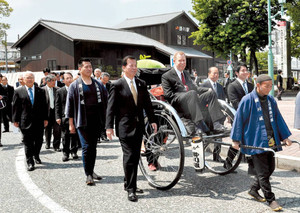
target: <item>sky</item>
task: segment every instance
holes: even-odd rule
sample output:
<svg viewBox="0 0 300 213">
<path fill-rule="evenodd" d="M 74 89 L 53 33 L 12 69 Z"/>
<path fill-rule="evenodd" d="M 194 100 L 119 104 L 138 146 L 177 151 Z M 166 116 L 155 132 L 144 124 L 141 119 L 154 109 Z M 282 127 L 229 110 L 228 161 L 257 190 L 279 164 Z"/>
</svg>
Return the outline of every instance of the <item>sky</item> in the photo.
<svg viewBox="0 0 300 213">
<path fill-rule="evenodd" d="M 184 10 L 188 15 L 192 8 L 192 0 L 79 0 L 6 0 L 13 9 L 14 10 L 9 17 L 3 17 L 0 22 L 10 24 L 11 28 L 7 32 L 7 42 L 16 42 L 18 39 L 18 34 L 21 37 L 41 19 L 81 24 L 104 27 L 113 27 L 128 18 L 140 17 L 159 14 L 176 12 Z"/>
</svg>

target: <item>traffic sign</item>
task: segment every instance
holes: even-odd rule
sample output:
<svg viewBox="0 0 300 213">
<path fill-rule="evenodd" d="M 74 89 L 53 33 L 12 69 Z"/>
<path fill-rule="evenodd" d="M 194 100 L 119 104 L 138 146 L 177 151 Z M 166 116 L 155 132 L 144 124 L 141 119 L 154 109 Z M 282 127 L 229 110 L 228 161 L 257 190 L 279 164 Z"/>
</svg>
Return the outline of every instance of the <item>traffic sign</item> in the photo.
<svg viewBox="0 0 300 213">
<path fill-rule="evenodd" d="M 232 64 L 232 61 L 231 60 L 227 60 L 227 64 L 230 65 Z"/>
</svg>

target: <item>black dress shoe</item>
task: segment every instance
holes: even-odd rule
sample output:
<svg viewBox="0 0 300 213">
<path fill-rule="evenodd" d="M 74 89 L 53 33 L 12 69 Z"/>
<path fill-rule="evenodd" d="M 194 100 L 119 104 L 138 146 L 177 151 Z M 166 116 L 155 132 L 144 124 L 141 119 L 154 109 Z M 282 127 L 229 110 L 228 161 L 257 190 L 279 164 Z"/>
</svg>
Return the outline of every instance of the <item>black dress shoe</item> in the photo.
<svg viewBox="0 0 300 213">
<path fill-rule="evenodd" d="M 73 158 L 74 159 L 78 159 L 79 158 L 77 154 L 78 153 L 73 153 L 71 154 Z"/>
<path fill-rule="evenodd" d="M 0 141 L 0 147 L 3 147 L 2 143 Z"/>
<path fill-rule="evenodd" d="M 42 164 L 42 160 L 41 162 L 40 158 L 35 158 L 34 160 L 36 164 Z"/>
<path fill-rule="evenodd" d="M 33 171 L 35 168 L 33 164 L 28 164 L 27 171 Z"/>
<path fill-rule="evenodd" d="M 136 193 L 140 193 L 141 194 L 145 192 L 141 189 L 140 188 L 136 188 Z"/>
<path fill-rule="evenodd" d="M 90 175 L 88 175 L 86 180 L 86 184 L 90 186 L 95 185 L 95 183 L 92 176 Z"/>
<path fill-rule="evenodd" d="M 101 179 L 103 178 L 95 173 L 94 172 L 92 176 L 93 178 L 94 179 L 99 180 L 103 180 Z"/>
<path fill-rule="evenodd" d="M 10 131 L 9 130 L 5 130 L 1 133 L 5 133 Z"/>
<path fill-rule="evenodd" d="M 138 198 L 134 192 L 128 192 L 128 200 L 133 202 L 137 202 L 138 200 Z"/>
<path fill-rule="evenodd" d="M 64 162 L 68 161 L 69 160 L 69 156 L 65 155 L 63 155 L 62 160 Z"/>
</svg>

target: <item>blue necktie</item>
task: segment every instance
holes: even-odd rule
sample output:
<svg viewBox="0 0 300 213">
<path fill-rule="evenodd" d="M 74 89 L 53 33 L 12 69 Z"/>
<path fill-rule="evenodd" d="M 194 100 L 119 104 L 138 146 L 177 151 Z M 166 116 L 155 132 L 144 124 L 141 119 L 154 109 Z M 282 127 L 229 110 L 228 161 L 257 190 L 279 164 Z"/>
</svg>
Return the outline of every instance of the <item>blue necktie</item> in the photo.
<svg viewBox="0 0 300 213">
<path fill-rule="evenodd" d="M 243 87 L 246 95 L 247 93 L 248 95 L 248 91 L 246 86 L 246 82 L 243 83 Z"/>
<path fill-rule="evenodd" d="M 31 102 L 33 106 L 34 100 L 34 98 L 32 88 L 28 88 Z"/>
<path fill-rule="evenodd" d="M 213 88 L 217 94 L 217 86 L 215 82 L 213 84 Z"/>
</svg>

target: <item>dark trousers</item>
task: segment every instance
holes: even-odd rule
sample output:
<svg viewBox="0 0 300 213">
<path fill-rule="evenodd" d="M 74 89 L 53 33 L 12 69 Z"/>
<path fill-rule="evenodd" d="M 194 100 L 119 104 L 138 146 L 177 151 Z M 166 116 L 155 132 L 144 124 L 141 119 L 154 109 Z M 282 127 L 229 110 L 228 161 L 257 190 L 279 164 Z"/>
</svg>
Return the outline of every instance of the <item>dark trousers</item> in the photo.
<svg viewBox="0 0 300 213">
<path fill-rule="evenodd" d="M 43 126 L 38 126 L 34 124 L 28 129 L 21 129 L 21 131 L 23 135 L 23 140 L 25 152 L 26 160 L 27 164 L 34 164 L 33 156 L 35 158 L 39 158 L 39 156 L 41 148 L 43 141 Z"/>
<path fill-rule="evenodd" d="M 78 128 L 77 130 L 80 142 L 81 142 L 82 150 L 82 157 L 83 165 L 86 176 L 91 175 L 93 174 L 94 170 L 95 163 L 96 159 L 96 151 L 98 134 L 96 133 L 95 128 L 91 128 L 85 127 L 87 128 Z"/>
<path fill-rule="evenodd" d="M 61 126 L 61 134 L 62 138 L 63 152 L 64 155 L 69 156 L 70 153 L 74 153 L 75 154 L 77 153 L 79 140 L 78 135 L 77 133 L 73 134 L 70 134 L 69 128 L 69 124 L 65 124 Z"/>
<path fill-rule="evenodd" d="M 123 167 L 125 176 L 124 180 L 124 184 L 125 190 L 135 192 L 137 187 L 137 172 L 140 155 L 141 144 L 142 140 L 142 131 L 136 131 L 136 133 L 133 137 L 127 138 L 119 138 L 122 147 L 123 153 Z"/>
<path fill-rule="evenodd" d="M 275 198 L 275 194 L 271 191 L 270 177 L 275 169 L 275 159 L 272 152 L 265 152 L 260 154 L 254 155 L 251 156 L 254 168 L 254 170 L 256 174 L 254 182 L 251 187 L 252 190 L 257 190 L 261 189 L 264 195 L 264 196 L 268 202 L 272 202 Z"/>
<path fill-rule="evenodd" d="M 206 109 L 206 105 L 208 105 L 208 109 L 209 115 L 204 115 L 206 116 L 210 116 L 212 122 L 215 122 L 220 120 L 224 118 L 224 116 L 222 112 L 221 113 L 221 108 L 217 100 L 216 94 L 213 90 L 205 92 L 198 96 L 197 92 L 193 90 L 191 90 L 184 93 L 181 93 L 177 95 L 178 96 L 174 98 L 173 104 L 176 109 L 184 113 L 184 117 L 189 118 L 196 124 L 200 121 L 204 119 L 204 117 L 202 111 Z M 206 117 L 205 120 L 207 120 Z"/>
<path fill-rule="evenodd" d="M 50 114 L 47 127 L 45 129 L 45 138 L 47 146 L 51 147 L 50 146 L 52 133 L 54 138 L 53 141 L 53 148 L 58 149 L 60 145 L 61 133 L 60 127 L 56 121 L 54 112 L 55 113 L 54 109 L 50 109 Z"/>
<path fill-rule="evenodd" d="M 281 85 L 279 88 L 278 86 L 277 96 L 276 96 L 280 101 L 281 99 L 281 95 L 282 97 L 283 89 Z"/>
<path fill-rule="evenodd" d="M 2 111 L 2 118 L 4 126 L 4 131 L 9 131 L 9 122 L 11 119 L 9 113 L 5 107 Z"/>
</svg>

